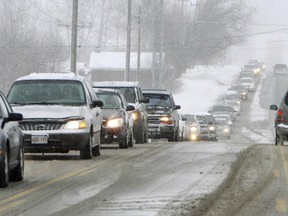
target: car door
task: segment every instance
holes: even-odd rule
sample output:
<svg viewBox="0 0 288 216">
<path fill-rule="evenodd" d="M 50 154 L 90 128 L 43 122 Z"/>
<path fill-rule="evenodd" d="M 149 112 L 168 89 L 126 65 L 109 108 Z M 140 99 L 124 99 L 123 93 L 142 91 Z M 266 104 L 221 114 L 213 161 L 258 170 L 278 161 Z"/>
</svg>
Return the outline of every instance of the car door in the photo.
<svg viewBox="0 0 288 216">
<path fill-rule="evenodd" d="M 19 125 L 18 121 L 9 121 L 4 124 L 4 128 L 3 129 L 6 133 L 8 137 L 10 146 L 10 161 L 12 162 L 16 160 L 17 158 L 21 143 L 22 143 L 22 132 Z M 9 117 L 9 113 L 12 113 L 13 111 L 11 107 L 7 101 L 5 97 L 1 91 L 0 96 L 0 106 L 2 117 L 2 121 Z M 3 122 L 0 123 L 3 124 Z"/>
</svg>

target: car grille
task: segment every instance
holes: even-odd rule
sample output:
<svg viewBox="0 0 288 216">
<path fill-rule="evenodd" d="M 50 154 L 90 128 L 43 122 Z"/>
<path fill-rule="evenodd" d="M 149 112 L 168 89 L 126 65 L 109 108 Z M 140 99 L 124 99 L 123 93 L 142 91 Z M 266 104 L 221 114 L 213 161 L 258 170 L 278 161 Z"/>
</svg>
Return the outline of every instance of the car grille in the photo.
<svg viewBox="0 0 288 216">
<path fill-rule="evenodd" d="M 20 122 L 20 126 L 22 130 L 40 131 L 43 130 L 58 130 L 62 128 L 65 124 L 64 122 Z"/>
<path fill-rule="evenodd" d="M 160 124 L 160 116 L 148 116 L 148 124 Z"/>
</svg>

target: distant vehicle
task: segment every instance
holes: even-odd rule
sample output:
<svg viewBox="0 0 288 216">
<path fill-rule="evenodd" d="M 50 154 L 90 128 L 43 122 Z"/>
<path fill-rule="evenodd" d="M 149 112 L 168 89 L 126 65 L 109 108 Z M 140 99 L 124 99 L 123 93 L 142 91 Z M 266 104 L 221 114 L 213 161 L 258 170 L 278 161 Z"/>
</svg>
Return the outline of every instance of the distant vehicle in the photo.
<svg viewBox="0 0 288 216">
<path fill-rule="evenodd" d="M 235 90 L 228 90 L 225 94 L 224 98 L 223 99 L 225 104 L 228 101 L 236 101 L 240 106 L 242 103 L 242 99 L 239 93 Z"/>
<path fill-rule="evenodd" d="M 284 95 L 281 101 L 279 106 L 278 106 L 274 104 L 270 105 L 270 110 L 274 110 L 278 112 L 276 112 L 274 123 L 275 129 L 276 138 L 275 136 L 275 145 L 279 145 L 277 144 L 283 145 L 285 140 L 286 142 L 288 139 L 288 90 Z"/>
<path fill-rule="evenodd" d="M 217 126 L 217 124 L 215 118 L 209 113 L 196 113 L 196 118 L 198 121 L 200 125 L 201 129 L 201 140 L 212 141 L 218 141 Z"/>
<path fill-rule="evenodd" d="M 194 141 L 200 141 L 201 139 L 201 128 L 200 124 L 197 119 L 195 114 L 186 114 L 183 116 L 185 116 L 187 120 L 186 119 L 187 126 L 188 124 L 189 130 L 188 139 Z"/>
<path fill-rule="evenodd" d="M 212 115 L 219 114 L 229 114 L 231 116 L 232 120 L 232 121 L 236 121 L 236 114 L 237 114 L 233 106 L 229 105 L 221 104 L 217 105 L 212 106 L 212 107 L 209 111 L 209 113 L 214 114 Z"/>
<path fill-rule="evenodd" d="M 2 91 L 0 91 L 0 121 L 1 125 L 0 132 L 0 141 L 1 139 L 0 146 L 0 187 L 5 187 L 9 185 L 9 181 L 22 181 L 24 177 L 24 154 L 22 141 L 23 139 L 23 134 L 20 128 L 19 123 L 23 118 L 22 114 L 18 113 L 14 113 L 12 109 Z"/>
<path fill-rule="evenodd" d="M 226 103 L 224 104 L 232 106 L 234 109 L 236 113 L 236 115 L 240 115 L 240 114 L 242 110 L 242 105 L 238 103 L 240 102 L 236 101 L 231 101 L 233 100 L 230 101 L 228 100 L 224 102 Z"/>
<path fill-rule="evenodd" d="M 275 64 L 275 66 L 273 66 L 273 73 L 276 74 L 283 75 L 287 75 L 288 73 L 288 68 L 286 64 Z"/>
<path fill-rule="evenodd" d="M 246 101 L 248 98 L 248 90 L 245 86 L 237 84 L 238 85 L 232 85 L 229 89 L 229 90 L 233 90 L 237 92 L 242 100 L 242 101 Z"/>
<path fill-rule="evenodd" d="M 147 108 L 148 116 L 148 125 L 149 137 L 157 139 L 162 138 L 166 138 L 170 141 L 179 141 L 179 123 L 180 119 L 179 114 L 177 110 L 181 108 L 181 105 L 176 105 L 173 96 L 169 91 L 160 89 L 143 89 L 143 96 L 149 98 L 149 103 L 146 104 Z"/>
<path fill-rule="evenodd" d="M 249 69 L 253 71 L 255 76 L 259 76 L 261 72 L 261 69 L 259 65 L 257 64 L 259 63 L 249 63 L 245 65 L 244 65 L 243 69 Z"/>
<path fill-rule="evenodd" d="M 256 91 L 255 90 L 256 86 L 255 85 L 254 79 L 249 77 L 244 77 L 240 79 L 240 81 L 241 85 L 245 86 L 248 90 L 250 92 Z"/>
<path fill-rule="evenodd" d="M 124 148 L 133 147 L 134 138 L 133 133 L 133 120 L 131 111 L 135 110 L 135 107 L 127 103 L 123 95 L 118 90 L 110 89 L 94 89 L 95 92 L 98 98 L 104 102 L 104 106 L 101 108 L 102 112 L 103 120 L 101 134 L 101 144 L 108 143 L 119 142 L 119 148 Z"/>
<path fill-rule="evenodd" d="M 221 138 L 226 138 L 230 139 L 231 138 L 231 134 L 232 132 L 229 124 L 226 118 L 217 117 L 215 118 L 217 125 L 217 129 L 218 137 Z"/>
<path fill-rule="evenodd" d="M 102 119 L 101 107 L 103 106 L 103 102 L 97 99 L 96 95 L 92 88 L 91 83 L 83 77 L 72 73 L 32 73 L 32 74 L 18 78 L 14 83 L 9 92 L 7 97 L 14 110 L 23 114 L 23 121 L 19 122 L 24 135 L 24 148 L 25 152 L 36 153 L 67 153 L 71 150 L 80 151 L 80 159 L 90 159 L 94 156 L 100 155 L 100 138 Z"/>
<path fill-rule="evenodd" d="M 213 114 L 213 115 L 215 119 L 218 118 L 225 118 L 227 120 L 228 124 L 230 127 L 231 133 L 233 132 L 234 124 L 233 120 L 232 119 L 231 115 L 227 114 Z"/>
<path fill-rule="evenodd" d="M 148 120 L 147 111 L 145 103 L 149 102 L 149 99 L 145 98 L 142 93 L 142 90 L 140 86 L 139 82 L 114 81 L 102 81 L 100 82 L 93 82 L 93 87 L 96 88 L 111 88 L 119 90 L 121 94 L 123 94 L 128 104 L 133 105 L 135 108 L 132 115 L 134 120 L 134 137 L 136 141 L 136 143 L 147 143 L 148 139 Z"/>
</svg>

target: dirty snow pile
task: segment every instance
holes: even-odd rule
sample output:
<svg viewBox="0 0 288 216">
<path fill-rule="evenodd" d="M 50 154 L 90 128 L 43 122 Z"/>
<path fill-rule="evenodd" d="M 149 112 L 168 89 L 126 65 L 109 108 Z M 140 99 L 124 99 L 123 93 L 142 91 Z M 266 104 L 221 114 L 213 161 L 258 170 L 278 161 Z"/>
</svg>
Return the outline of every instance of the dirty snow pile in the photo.
<svg viewBox="0 0 288 216">
<path fill-rule="evenodd" d="M 198 66 L 193 69 L 189 69 L 177 80 L 181 82 L 181 86 L 177 91 L 173 93 L 176 104 L 181 106 L 180 112 L 184 114 L 199 112 L 207 112 L 212 105 L 218 101 L 221 96 L 225 94 L 225 93 L 231 85 L 233 80 L 237 77 L 241 69 L 240 66 L 229 65 L 223 66 L 216 65 L 214 66 Z"/>
</svg>

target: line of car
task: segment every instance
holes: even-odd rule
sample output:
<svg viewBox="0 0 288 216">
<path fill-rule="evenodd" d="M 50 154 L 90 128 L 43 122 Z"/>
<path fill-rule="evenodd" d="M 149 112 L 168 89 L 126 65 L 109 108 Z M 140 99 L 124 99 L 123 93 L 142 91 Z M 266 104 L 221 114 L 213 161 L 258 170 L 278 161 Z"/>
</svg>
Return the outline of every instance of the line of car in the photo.
<svg viewBox="0 0 288 216">
<path fill-rule="evenodd" d="M 80 159 L 90 159 L 101 154 L 101 146 L 112 143 L 118 143 L 119 148 L 126 148 L 133 147 L 134 143 L 147 143 L 149 139 L 166 139 L 170 142 L 185 140 L 206 140 L 217 141 L 219 136 L 225 136 L 227 128 L 221 126 L 227 124 L 231 133 L 235 119 L 234 112 L 223 112 L 217 113 L 213 108 L 210 112 L 184 115 L 179 113 L 181 106 L 176 104 L 172 93 L 164 89 L 141 89 L 138 82 L 91 82 L 84 77 L 73 73 L 33 73 L 16 79 L 6 97 L 0 91 L 0 118 L 1 122 L 0 139 L 0 187 L 6 187 L 10 181 L 22 181 L 24 176 L 24 153 L 67 153 L 71 150 L 80 151 Z M 241 110 L 241 106 L 238 106 L 238 101 L 226 98 L 222 106 Z M 247 94 L 244 98 L 244 93 L 232 85 L 233 91 L 237 92 L 241 101 L 247 100 Z"/>
<path fill-rule="evenodd" d="M 261 75 L 265 70 L 266 65 L 262 62 L 259 62 L 255 60 L 250 60 L 247 64 L 243 66 L 241 71 L 239 72 L 239 76 L 233 82 L 225 94 L 222 101 L 212 106 L 207 112 L 197 113 L 182 114 L 181 120 L 185 123 L 181 123 L 183 132 L 180 134 L 182 135 L 181 140 L 190 140 L 197 141 L 201 140 L 210 141 L 218 141 L 219 138 L 224 139 L 222 138 L 230 139 L 233 132 L 233 128 L 237 118 L 237 116 L 241 114 L 242 108 L 242 103 L 248 100 L 249 92 L 254 92 L 257 86 L 259 79 Z"/>
</svg>

